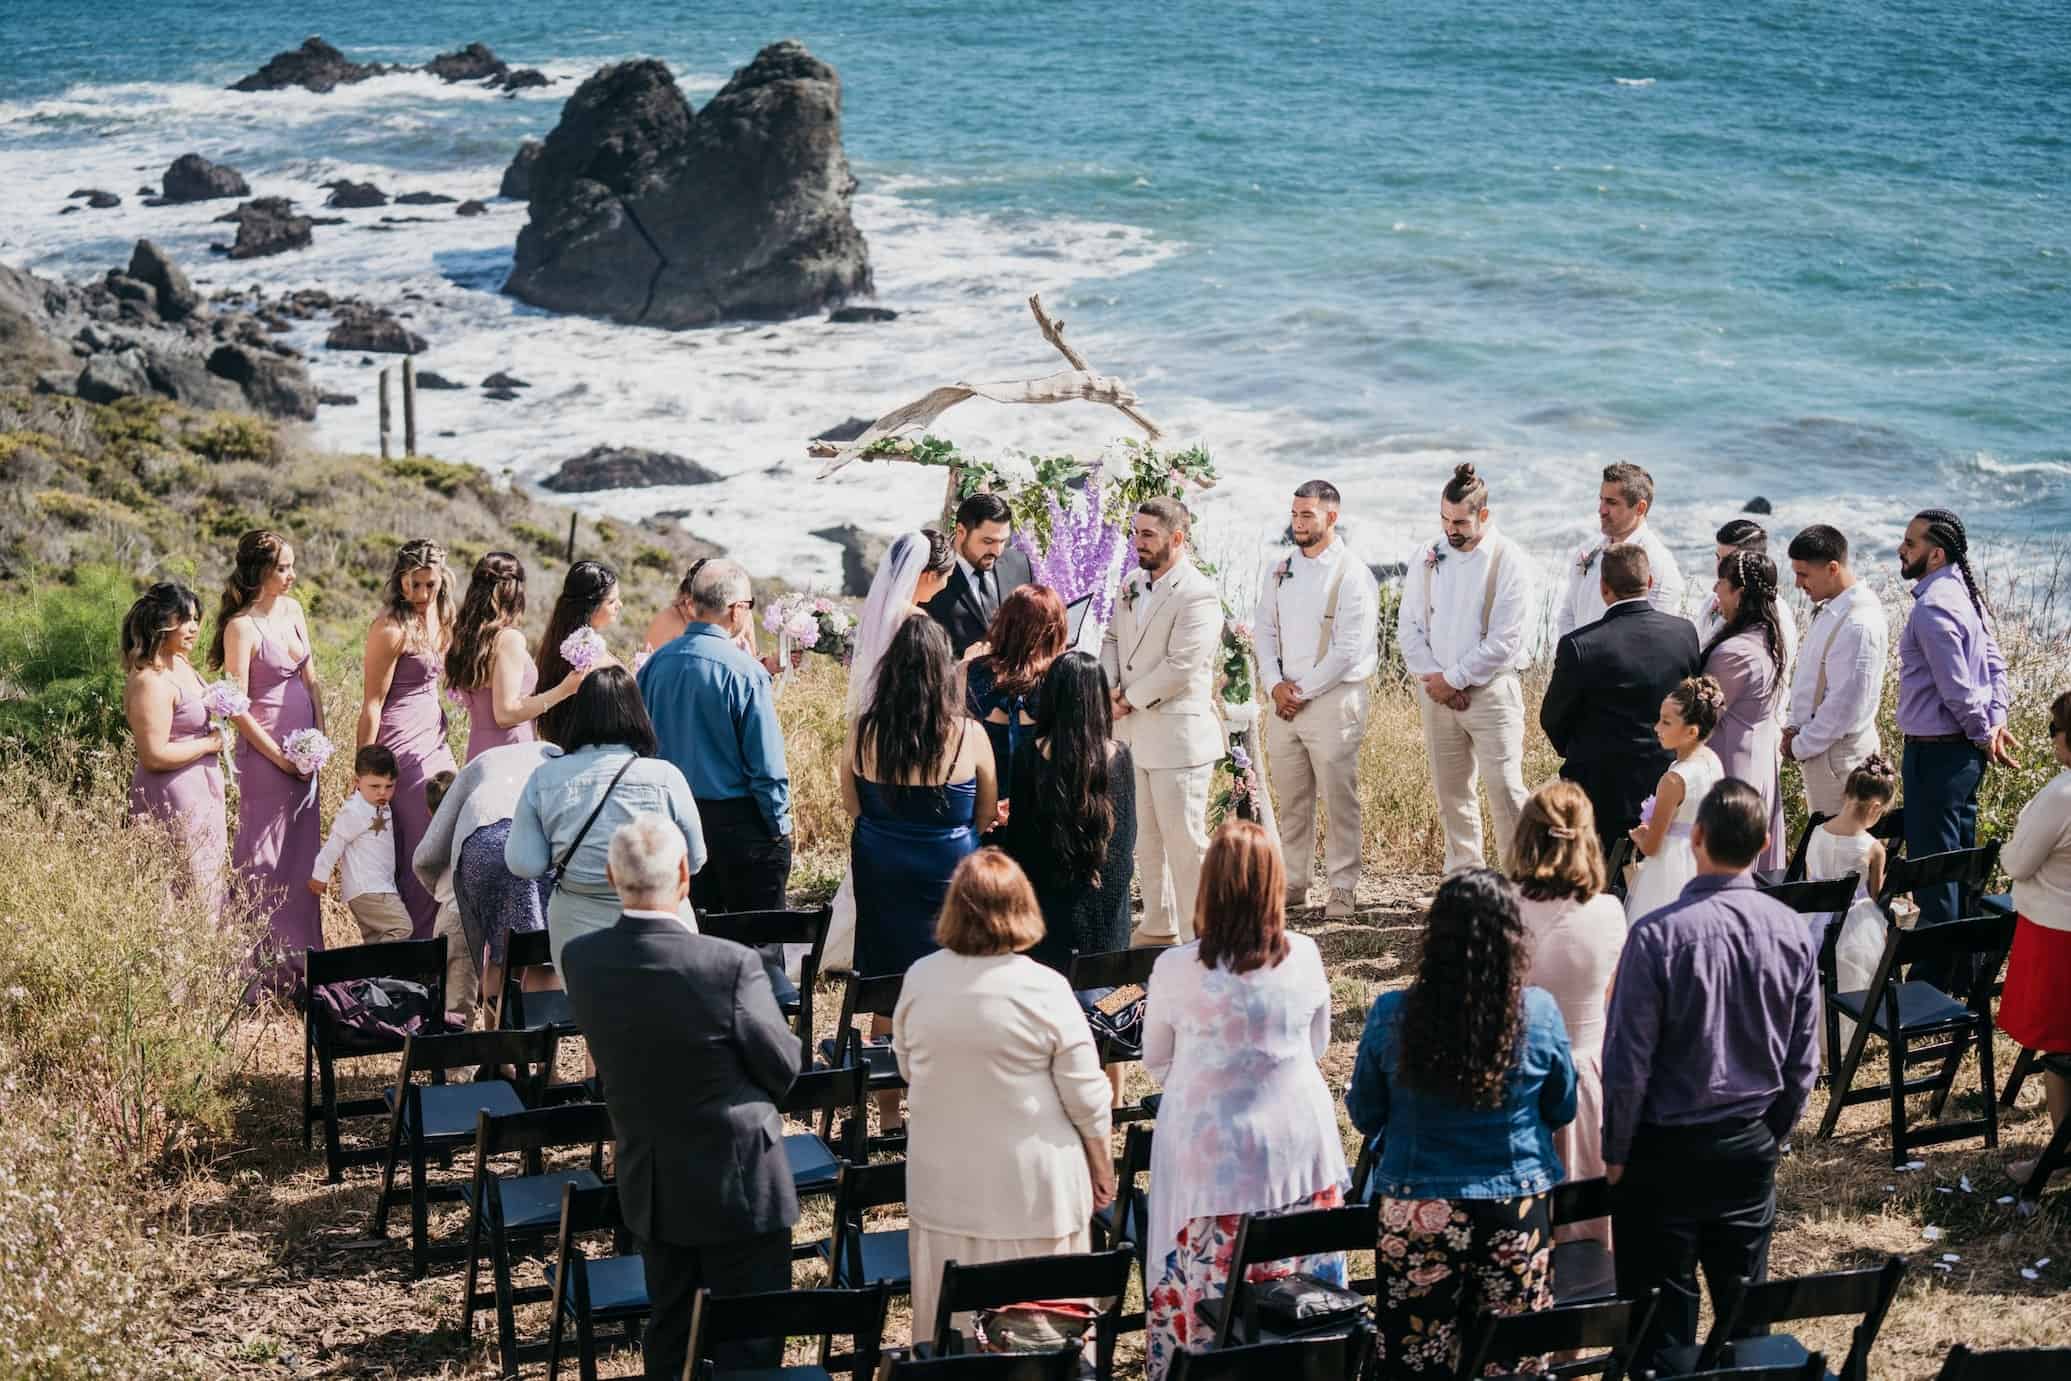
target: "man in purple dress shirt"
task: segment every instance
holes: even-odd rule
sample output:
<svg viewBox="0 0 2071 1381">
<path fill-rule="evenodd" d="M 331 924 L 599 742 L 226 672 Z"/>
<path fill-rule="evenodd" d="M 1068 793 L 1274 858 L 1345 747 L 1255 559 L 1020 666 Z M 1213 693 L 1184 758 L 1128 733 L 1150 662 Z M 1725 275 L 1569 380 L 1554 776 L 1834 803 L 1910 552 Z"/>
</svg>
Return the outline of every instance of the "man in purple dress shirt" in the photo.
<svg viewBox="0 0 2071 1381">
<path fill-rule="evenodd" d="M 1967 536 L 1959 516 L 1945 509 L 1928 509 L 1914 516 L 1898 549 L 1902 576 L 1913 583 L 1914 604 L 1900 637 L 1897 726 L 1904 740 L 1902 763 L 1905 839 L 1908 856 L 1916 857 L 1976 846 L 1977 793 L 1988 764 L 2017 765 L 2007 718 L 2009 700 L 2004 659 L 1987 621 L 1987 608 L 1967 558 Z M 1959 902 L 1956 886 L 1921 888 L 1915 897 L 1922 926 L 1956 918 Z M 1946 975 L 1914 974 L 1930 981 Z"/>
<path fill-rule="evenodd" d="M 1774 1173 L 1778 1152 L 1800 1115 L 1818 1073 L 1817 943 L 1800 915 L 1757 890 L 1747 872 L 1767 845 L 1768 809 L 1758 789 L 1730 777 L 1707 793 L 1690 832 L 1698 873 L 1675 902 L 1638 919 L 1628 934 L 1614 982 L 1603 1053 L 1603 1154 L 1612 1191 L 1618 1293 L 1636 1300 L 1659 1288 L 1663 1348 L 1694 1343 L 1699 1311 L 1697 1275 L 1701 1265 L 1715 1311 L 1741 1278 L 1764 1279 L 1774 1215 Z"/>
</svg>

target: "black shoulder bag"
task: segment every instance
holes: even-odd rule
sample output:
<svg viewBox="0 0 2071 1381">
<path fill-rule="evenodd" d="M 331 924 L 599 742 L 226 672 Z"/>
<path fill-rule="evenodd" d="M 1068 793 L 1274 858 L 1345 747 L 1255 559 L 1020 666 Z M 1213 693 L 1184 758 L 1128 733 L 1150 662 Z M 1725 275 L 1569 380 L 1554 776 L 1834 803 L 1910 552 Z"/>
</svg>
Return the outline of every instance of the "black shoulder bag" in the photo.
<svg viewBox="0 0 2071 1381">
<path fill-rule="evenodd" d="M 586 820 L 556 866 L 552 890 L 558 893 L 567 868 L 575 853 L 584 841 L 619 782 L 638 758 L 638 753 L 629 756 L 613 777 Z"/>
</svg>

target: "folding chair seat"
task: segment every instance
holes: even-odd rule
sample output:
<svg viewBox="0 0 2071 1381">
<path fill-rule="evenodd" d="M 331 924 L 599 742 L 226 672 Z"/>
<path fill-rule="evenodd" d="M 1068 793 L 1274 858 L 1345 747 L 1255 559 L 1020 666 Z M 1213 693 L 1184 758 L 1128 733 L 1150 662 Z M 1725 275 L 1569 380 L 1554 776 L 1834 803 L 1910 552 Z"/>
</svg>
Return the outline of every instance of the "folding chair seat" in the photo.
<svg viewBox="0 0 2071 1381">
<path fill-rule="evenodd" d="M 853 1381 L 871 1381 L 878 1369 L 890 1292 L 883 1283 L 864 1288 L 769 1292 L 715 1297 L 707 1288 L 695 1295 L 683 1381 L 827 1381 L 836 1369 L 848 1370 Z M 717 1348 L 725 1344 L 767 1340 L 783 1341 L 816 1335 L 820 1338 L 819 1365 L 748 1369 L 717 1367 Z M 850 1352 L 836 1355 L 832 1341 L 839 1335 L 851 1339 Z"/>
<path fill-rule="evenodd" d="M 700 933 L 746 945 L 763 952 L 781 1012 L 792 1022 L 800 1038 L 802 1063 L 809 1068 L 813 1027 L 813 994 L 823 959 L 832 916 L 831 905 L 816 908 L 704 913 L 699 918 Z M 785 973 L 781 955 L 784 946 L 806 945 L 798 980 L 794 985 Z"/>
<path fill-rule="evenodd" d="M 1857 1024 L 1834 1075 L 1818 1136 L 1832 1137 L 1843 1108 L 1888 1098 L 1890 1108 L 1892 1165 L 1903 1166 L 1915 1148 L 1982 1135 L 1988 1148 L 1998 1145 L 1998 1108 L 1993 1070 L 1992 985 L 2012 940 L 2013 919 L 1983 915 L 1929 926 L 1889 929 L 1883 953 L 1866 990 L 1826 993 L 1829 1018 L 1845 1017 Z M 1905 1098 L 1914 1093 L 1931 1092 L 1930 1118 L 1940 1118 L 1964 1055 L 1976 1047 L 1984 1115 L 1925 1127 L 1908 1126 Z M 1959 1000 L 1924 980 L 1899 981 L 1900 966 L 1924 962 L 1969 977 L 1968 1000 Z M 1884 1089 L 1852 1087 L 1870 1035 L 1886 1041 L 1887 1075 Z M 1909 1066 L 1938 1061 L 1937 1073 L 1907 1079 Z"/>
<path fill-rule="evenodd" d="M 810 1121 L 812 1114 L 846 1114 L 833 1143 L 816 1131 L 786 1132 L 783 1147 L 792 1173 L 795 1193 L 800 1200 L 835 1194 L 842 1165 L 867 1162 L 867 1130 L 864 1096 L 866 1078 L 860 1065 L 850 1065 L 837 1069 L 808 1069 L 799 1074 L 778 1110 L 783 1116 Z M 824 1242 L 793 1245 L 793 1259 L 818 1254 Z"/>
<path fill-rule="evenodd" d="M 458 1184 L 429 1184 L 428 1165 L 433 1156 L 447 1163 L 453 1153 L 476 1140 L 479 1115 L 507 1116 L 537 1105 L 553 1062 L 557 1040 L 549 1030 L 479 1031 L 413 1038 L 405 1043 L 396 1085 L 383 1095 L 391 1117 L 381 1187 L 374 1209 L 371 1236 L 384 1237 L 390 1205 L 407 1199 L 411 1208 L 412 1275 L 421 1278 L 434 1254 L 443 1260 L 459 1256 L 463 1248 L 457 1243 L 441 1246 L 435 1254 L 428 1240 L 428 1205 L 433 1200 L 449 1201 L 462 1197 Z M 518 1080 L 492 1079 L 456 1084 L 445 1082 L 448 1070 L 512 1065 Z M 406 1153 L 409 1161 L 409 1187 L 403 1191 L 393 1187 L 398 1163 Z M 429 1083 L 418 1083 L 418 1074 L 428 1075 Z"/>
<path fill-rule="evenodd" d="M 2067 1118 L 2063 1124 L 2055 1129 L 2027 1182 L 2020 1187 L 2019 1196 L 2025 1205 L 2038 1203 L 2052 1175 L 2059 1171 L 2071 1169 L 2071 1118 Z M 2041 1057 L 2040 1066 L 2059 1077 L 2071 1079 L 2071 1055 L 2050 1054 Z"/>
<path fill-rule="evenodd" d="M 1115 990 L 1136 987 L 1147 989 L 1151 972 L 1166 947 L 1140 947 L 1115 951 L 1073 953 L 1067 969 L 1067 981 L 1082 1003 L 1104 997 Z M 1140 1062 L 1142 1055 L 1140 1043 L 1112 1037 L 1096 1037 L 1096 1046 L 1102 1066 Z M 1154 1115 L 1140 1100 L 1114 1110 L 1113 1121 L 1119 1125 L 1148 1119 Z"/>
<path fill-rule="evenodd" d="M 1133 1253 L 1125 1248 L 1101 1252 L 1042 1256 L 964 1266 L 952 1260 L 944 1262 L 932 1343 L 932 1356 L 952 1356 L 964 1351 L 964 1338 L 952 1325 L 956 1313 L 1000 1308 L 1029 1301 L 1087 1299 L 1100 1302 L 1092 1330 L 1095 1340 L 1095 1375 L 1099 1381 L 1113 1381 L 1115 1343 L 1119 1333 Z"/>
<path fill-rule="evenodd" d="M 1599 1373 L 1608 1381 L 1624 1381 L 1636 1359 L 1649 1355 L 1659 1291 L 1653 1291 L 1642 1301 L 1611 1299 L 1510 1315 L 1481 1312 L 1462 1332 L 1460 1362 L 1456 1375 L 1462 1381 L 1483 1376 L 1491 1368 L 1546 1354 L 1593 1352 L 1593 1356 L 1559 1366 L 1560 1376 Z"/>
<path fill-rule="evenodd" d="M 1986 1351 L 1977 1351 L 1959 1343 L 1950 1348 L 1936 1381 L 2032 1381 L 2071 1376 L 2071 1347 L 2024 1348 Z"/>
<path fill-rule="evenodd" d="M 584 1381 L 596 1381 L 597 1327 L 613 1328 L 616 1342 L 637 1343 L 640 1327 L 651 1313 L 642 1258 L 631 1249 L 615 1185 L 584 1186 L 569 1182 L 562 1191 L 553 1259 L 545 1268 L 546 1296 L 552 1299 L 547 1346 L 548 1381 L 557 1381 L 567 1319 L 574 1318 L 580 1373 Z M 577 1238 L 596 1233 L 611 1233 L 613 1254 L 590 1257 Z"/>
<path fill-rule="evenodd" d="M 1554 1243 L 1551 1259 L 1552 1285 L 1556 1306 L 1612 1298 L 1616 1293 L 1613 1252 L 1599 1239 L 1581 1239 Z M 1605 1178 L 1563 1182 L 1552 1191 L 1550 1219 L 1554 1228 L 1611 1217 L 1612 1210 L 1610 1185 Z"/>
<path fill-rule="evenodd" d="M 302 1124 L 304 1149 L 311 1147 L 313 1127 L 323 1125 L 327 1182 L 341 1183 L 346 1167 L 380 1162 L 384 1151 L 378 1146 L 345 1148 L 340 1126 L 344 1120 L 390 1114 L 389 1106 L 381 1097 L 338 1099 L 336 1065 L 342 1059 L 400 1054 L 405 1042 L 336 1031 L 313 994 L 318 987 L 364 978 L 391 978 L 424 984 L 432 994 L 434 1011 L 444 1011 L 446 936 L 427 939 L 366 944 L 306 952 L 303 1004 L 305 1047 Z"/>
<path fill-rule="evenodd" d="M 1080 1355 L 1077 1349 L 1065 1348 L 1053 1353 L 987 1354 L 919 1358 L 909 1355 L 892 1354 L 882 1375 L 883 1381 L 1074 1381 L 1079 1372 Z"/>
<path fill-rule="evenodd" d="M 1372 1329 L 1362 1327 L 1338 1336 L 1281 1340 L 1202 1352 L 1180 1349 L 1173 1359 L 1168 1381 L 1355 1381 L 1365 1373 L 1374 1345 Z"/>
<path fill-rule="evenodd" d="M 1809 1354 L 1802 1363 L 1785 1363 L 1726 1368 L 1676 1375 L 1673 1381 L 1820 1381 L 1827 1376 L 1823 1354 Z M 1667 1374 L 1656 1372 L 1649 1376 L 1666 1378 Z"/>
<path fill-rule="evenodd" d="M 1271 1342 L 1278 1336 L 1262 1328 L 1257 1317 L 1256 1296 L 1247 1278 L 1251 1268 L 1317 1254 L 1374 1250 L 1378 1241 L 1377 1205 L 1370 1203 L 1335 1208 L 1245 1214 L 1235 1238 L 1226 1292 L 1220 1297 L 1202 1300 L 1196 1304 L 1196 1316 L 1214 1331 L 1213 1347 L 1220 1349 L 1237 1342 Z M 1362 1317 L 1329 1321 L 1301 1330 L 1301 1336 L 1346 1332 L 1362 1321 Z"/>
<path fill-rule="evenodd" d="M 898 1294 L 910 1289 L 908 1228 L 865 1230 L 864 1215 L 867 1210 L 906 1203 L 906 1162 L 899 1160 L 871 1164 L 849 1163 L 842 1165 L 837 1178 L 831 1241 L 814 1244 L 814 1254 L 829 1261 L 829 1280 L 836 1288 L 853 1289 L 882 1283 Z"/>
<path fill-rule="evenodd" d="M 1660 1354 L 1666 1372 L 1699 1372 L 1721 1368 L 1759 1366 L 1802 1368 L 1811 1354 L 1792 1334 L 1768 1332 L 1774 1325 L 1804 1319 L 1858 1316 L 1848 1353 L 1838 1371 L 1838 1381 L 1868 1381 L 1869 1354 L 1907 1268 L 1901 1258 L 1892 1257 L 1880 1266 L 1754 1283 L 1743 1280 L 1724 1304 L 1702 1346 L 1667 1348 Z M 1814 1381 L 1826 1381 L 1823 1369 Z"/>
<path fill-rule="evenodd" d="M 477 1306 L 494 1305 L 503 1376 L 515 1379 L 522 1359 L 515 1328 L 514 1306 L 548 1300 L 552 1292 L 544 1287 L 514 1286 L 511 1261 L 518 1250 L 543 1246 L 560 1222 L 566 1188 L 592 1189 L 601 1186 L 602 1143 L 613 1135 L 609 1116 L 602 1104 L 583 1103 L 496 1115 L 478 1114 L 473 1175 L 460 1194 L 469 1209 L 462 1322 L 463 1336 L 470 1339 Z M 583 1145 L 590 1149 L 589 1164 L 546 1169 L 542 1162 L 544 1150 Z M 491 1158 L 523 1153 L 526 1173 L 505 1177 L 488 1168 Z M 491 1265 L 491 1289 L 478 1288 L 479 1270 L 485 1247 Z"/>
<path fill-rule="evenodd" d="M 564 989 L 555 989 L 527 992 L 522 988 L 521 975 L 525 969 L 551 965 L 551 953 L 548 933 L 544 930 L 512 933 L 508 938 L 506 953 L 504 987 L 499 1024 L 504 1029 L 547 1027 L 555 1029 L 557 1035 L 567 1037 L 580 1034 Z"/>
</svg>

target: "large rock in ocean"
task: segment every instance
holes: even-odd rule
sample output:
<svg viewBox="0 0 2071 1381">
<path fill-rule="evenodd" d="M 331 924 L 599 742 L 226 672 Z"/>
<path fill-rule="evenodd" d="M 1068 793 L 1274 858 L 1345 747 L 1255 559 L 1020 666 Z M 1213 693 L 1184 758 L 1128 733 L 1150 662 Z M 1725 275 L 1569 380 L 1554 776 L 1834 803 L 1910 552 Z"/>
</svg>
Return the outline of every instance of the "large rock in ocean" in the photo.
<svg viewBox="0 0 2071 1381">
<path fill-rule="evenodd" d="M 461 49 L 437 55 L 426 66 L 425 71 L 447 82 L 478 81 L 504 77 L 511 69 L 486 45 L 475 41 Z"/>
<path fill-rule="evenodd" d="M 325 341 L 327 349 L 413 355 L 422 352 L 428 347 L 425 339 L 411 331 L 386 310 L 355 304 L 344 307 Z"/>
<path fill-rule="evenodd" d="M 327 93 L 339 85 L 356 83 L 395 70 L 376 64 L 353 63 L 335 47 L 318 36 L 310 36 L 299 48 L 278 53 L 256 72 L 241 79 L 228 89 L 241 92 L 258 92 L 300 87 L 316 93 Z"/>
<path fill-rule="evenodd" d="M 312 218 L 295 213 L 293 201 L 283 197 L 264 197 L 243 204 L 234 211 L 217 219 L 221 222 L 238 224 L 235 243 L 223 250 L 233 259 L 249 259 L 269 256 L 307 247 L 312 243 Z"/>
<path fill-rule="evenodd" d="M 242 175 L 234 168 L 216 164 L 195 153 L 187 153 L 176 159 L 162 176 L 163 201 L 170 203 L 188 203 L 213 199 L 248 196 L 251 190 Z"/>
<path fill-rule="evenodd" d="M 637 448 L 600 445 L 563 463 L 554 474 L 541 481 L 544 488 L 557 492 L 581 492 L 666 485 L 696 485 L 715 482 L 723 477 L 694 461 L 668 453 Z"/>
<path fill-rule="evenodd" d="M 530 221 L 520 233 L 507 292 L 539 307 L 681 329 L 727 317 L 782 318 L 821 311 L 872 289 L 866 246 L 849 213 L 855 185 L 841 144 L 839 79 L 832 68 L 789 40 L 766 47 L 699 112 L 693 113 L 664 63 L 650 59 L 617 64 L 592 75 L 570 99 L 530 173 Z"/>
<path fill-rule="evenodd" d="M 523 141 L 502 176 L 498 194 L 505 198 L 522 201 L 529 200 L 532 173 L 537 164 L 544 147 L 540 141 L 529 139 Z"/>
</svg>

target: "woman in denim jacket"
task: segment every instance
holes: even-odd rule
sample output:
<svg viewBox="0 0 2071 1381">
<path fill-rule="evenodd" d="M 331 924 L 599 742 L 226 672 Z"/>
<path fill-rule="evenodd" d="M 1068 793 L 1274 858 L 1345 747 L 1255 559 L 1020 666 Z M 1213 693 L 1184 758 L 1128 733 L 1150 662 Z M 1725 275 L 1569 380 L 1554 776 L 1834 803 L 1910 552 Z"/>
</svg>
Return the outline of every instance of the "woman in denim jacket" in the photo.
<svg viewBox="0 0 2071 1381">
<path fill-rule="evenodd" d="M 1559 1009 L 1549 992 L 1522 986 L 1530 955 L 1512 886 L 1493 870 L 1470 870 L 1445 880 L 1432 903 L 1416 977 L 1408 989 L 1380 994 L 1370 1010 L 1345 1102 L 1352 1121 L 1366 1137 L 1385 1136 L 1374 1182 L 1379 1210 L 1377 1317 L 1388 1375 L 1452 1375 L 1458 1364 L 1461 1324 L 1484 1310 L 1507 1315 L 1551 1307 L 1549 1191 L 1563 1177 L 1552 1134 L 1576 1115 L 1576 1074 Z"/>
</svg>

